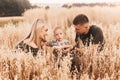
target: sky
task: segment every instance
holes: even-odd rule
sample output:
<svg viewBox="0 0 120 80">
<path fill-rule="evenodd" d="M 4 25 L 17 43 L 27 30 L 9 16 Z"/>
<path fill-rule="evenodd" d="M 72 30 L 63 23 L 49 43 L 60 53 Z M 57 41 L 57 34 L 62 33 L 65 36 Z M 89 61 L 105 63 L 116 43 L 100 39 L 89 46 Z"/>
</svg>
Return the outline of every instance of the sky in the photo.
<svg viewBox="0 0 120 80">
<path fill-rule="evenodd" d="M 109 2 L 120 2 L 120 0 L 29 0 L 31 4 L 32 2 L 33 4 L 38 3 L 44 3 L 48 4 L 57 3 L 63 4 L 64 3 L 96 3 Z"/>
</svg>

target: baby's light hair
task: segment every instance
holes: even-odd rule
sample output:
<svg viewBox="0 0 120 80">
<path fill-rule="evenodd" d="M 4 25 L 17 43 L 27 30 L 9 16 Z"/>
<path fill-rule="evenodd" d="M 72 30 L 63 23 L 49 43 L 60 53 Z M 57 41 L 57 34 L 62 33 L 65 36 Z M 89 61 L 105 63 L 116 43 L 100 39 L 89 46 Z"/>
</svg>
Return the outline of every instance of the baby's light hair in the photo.
<svg viewBox="0 0 120 80">
<path fill-rule="evenodd" d="M 53 32 L 55 33 L 55 31 L 59 29 L 62 30 L 63 30 L 62 27 L 58 26 L 56 27 L 55 28 Z"/>
</svg>

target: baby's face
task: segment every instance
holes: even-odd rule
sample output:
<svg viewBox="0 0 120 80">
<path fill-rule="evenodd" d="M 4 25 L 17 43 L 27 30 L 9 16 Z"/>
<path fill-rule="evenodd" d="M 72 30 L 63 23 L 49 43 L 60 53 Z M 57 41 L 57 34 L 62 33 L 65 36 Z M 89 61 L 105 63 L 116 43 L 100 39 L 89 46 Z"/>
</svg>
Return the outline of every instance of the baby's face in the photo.
<svg viewBox="0 0 120 80">
<path fill-rule="evenodd" d="M 57 29 L 54 33 L 54 35 L 56 39 L 56 40 L 61 41 L 63 40 L 64 34 L 62 30 L 61 29 Z"/>
</svg>

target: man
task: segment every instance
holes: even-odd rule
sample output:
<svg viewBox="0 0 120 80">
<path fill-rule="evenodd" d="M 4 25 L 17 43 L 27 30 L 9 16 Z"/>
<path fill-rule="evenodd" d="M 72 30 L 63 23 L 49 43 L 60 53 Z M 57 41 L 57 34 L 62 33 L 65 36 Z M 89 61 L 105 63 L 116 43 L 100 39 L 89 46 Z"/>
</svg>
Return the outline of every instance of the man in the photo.
<svg viewBox="0 0 120 80">
<path fill-rule="evenodd" d="M 98 44 L 99 45 L 98 50 L 101 51 L 103 47 L 104 43 L 104 39 L 102 30 L 98 27 L 95 25 L 89 25 L 89 20 L 87 16 L 83 14 L 80 14 L 78 15 L 74 18 L 73 23 L 75 26 L 76 36 L 75 41 L 77 44 L 77 48 L 79 44 L 79 39 L 81 39 L 83 44 L 83 45 L 88 46 L 90 45 L 90 43 L 95 45 Z"/>
<path fill-rule="evenodd" d="M 74 18 L 73 23 L 75 25 L 76 37 L 75 39 L 76 45 L 75 47 L 79 48 L 81 45 L 80 46 L 80 41 L 82 41 L 83 45 L 86 46 L 90 46 L 91 43 L 93 46 L 96 45 L 94 46 L 98 45 L 98 52 L 102 50 L 103 50 L 104 43 L 104 39 L 102 30 L 100 28 L 95 25 L 89 25 L 89 20 L 87 16 L 83 14 L 80 14 L 78 15 Z M 71 71 L 74 71 L 75 69 L 75 65 L 78 71 L 79 73 L 80 71 L 80 66 L 81 62 L 80 64 L 81 60 L 80 59 L 81 55 L 78 53 L 77 55 L 77 51 L 74 55 L 72 60 Z M 82 54 L 81 51 L 80 53 Z"/>
</svg>

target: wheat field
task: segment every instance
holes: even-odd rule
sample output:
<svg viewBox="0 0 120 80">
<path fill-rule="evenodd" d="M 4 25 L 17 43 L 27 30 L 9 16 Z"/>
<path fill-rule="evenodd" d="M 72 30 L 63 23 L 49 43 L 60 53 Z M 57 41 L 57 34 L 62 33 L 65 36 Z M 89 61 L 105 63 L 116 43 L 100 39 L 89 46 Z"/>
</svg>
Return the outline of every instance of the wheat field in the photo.
<svg viewBox="0 0 120 80">
<path fill-rule="evenodd" d="M 26 11 L 23 13 L 24 21 L 20 21 L 19 23 L 15 24 L 12 22 L 8 22 L 10 23 L 1 26 L 0 29 L 0 80 L 80 80 L 120 80 L 120 26 L 120 14 L 120 6 L 110 7 L 105 6 L 99 7 L 100 6 L 97 6 L 93 7 L 73 7 L 68 9 L 66 8 L 52 8 L 45 10 L 47 9 L 42 8 L 30 9 Z M 73 18 L 78 14 L 80 14 L 81 13 L 85 14 L 89 17 L 90 21 L 90 24 L 94 24 L 100 27 L 103 31 L 106 43 L 104 49 L 104 50 L 99 53 L 97 52 L 96 47 L 89 47 L 81 49 L 81 53 L 82 51 L 83 53 L 80 57 L 80 64 L 81 64 L 80 68 L 81 70 L 79 74 L 76 70 L 74 76 L 70 71 L 71 63 L 71 59 L 70 55 L 69 55 L 58 62 L 56 63 L 53 62 L 53 55 L 51 51 L 51 48 L 47 47 L 44 51 L 40 51 L 37 57 L 34 58 L 30 53 L 25 53 L 14 49 L 14 47 L 17 43 L 20 40 L 25 37 L 27 33 L 30 29 L 33 21 L 37 18 L 43 19 L 47 21 L 48 21 L 49 27 L 49 34 L 48 36 L 49 40 L 53 39 L 53 35 L 52 31 L 56 25 L 60 25 L 64 28 L 65 36 L 74 45 L 75 32 L 72 23 Z M 60 66 L 59 70 L 57 65 L 60 63 L 61 67 Z"/>
</svg>

